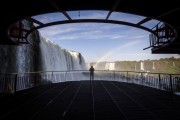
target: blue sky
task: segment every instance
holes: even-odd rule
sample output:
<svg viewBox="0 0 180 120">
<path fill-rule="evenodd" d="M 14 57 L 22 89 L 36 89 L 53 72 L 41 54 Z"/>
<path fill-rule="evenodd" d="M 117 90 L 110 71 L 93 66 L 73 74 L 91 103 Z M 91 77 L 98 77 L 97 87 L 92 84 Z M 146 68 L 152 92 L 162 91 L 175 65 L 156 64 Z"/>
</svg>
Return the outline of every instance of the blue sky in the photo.
<svg viewBox="0 0 180 120">
<path fill-rule="evenodd" d="M 131 60 L 137 60 L 154 59 L 165 58 L 174 56 L 175 57 L 179 57 L 179 55 L 173 54 L 151 54 L 151 49 L 143 50 L 143 48 L 149 47 L 149 33 L 145 31 L 140 29 L 127 26 L 114 24 L 96 23 L 75 23 L 71 24 L 58 25 L 39 29 L 42 36 L 58 44 L 63 48 L 71 50 L 80 52 L 84 57 L 86 62 L 114 61 Z M 72 12 L 68 12 L 72 19 L 105 19 L 108 13 L 107 11 L 76 11 Z M 136 23 L 144 18 L 143 16 L 139 16 L 130 14 L 123 13 L 119 13 L 113 12 L 109 19 L 112 20 L 119 20 L 131 22 Z M 63 14 L 59 13 L 51 13 L 49 14 L 41 15 L 32 17 L 44 23 L 46 23 L 61 20 L 68 20 Z M 142 25 L 151 28 L 159 22 L 155 20 L 151 20 L 153 21 L 148 22 Z"/>
</svg>

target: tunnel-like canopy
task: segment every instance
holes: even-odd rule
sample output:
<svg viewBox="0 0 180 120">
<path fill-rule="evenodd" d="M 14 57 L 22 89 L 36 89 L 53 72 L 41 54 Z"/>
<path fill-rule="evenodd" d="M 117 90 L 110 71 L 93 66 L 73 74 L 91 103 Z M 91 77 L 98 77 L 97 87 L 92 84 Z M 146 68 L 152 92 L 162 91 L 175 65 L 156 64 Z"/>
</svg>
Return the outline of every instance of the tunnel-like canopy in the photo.
<svg viewBox="0 0 180 120">
<path fill-rule="evenodd" d="M 142 24 L 147 22 L 153 19 L 156 19 L 165 23 L 164 27 L 158 27 L 153 31 L 158 34 L 163 32 L 161 31 L 165 31 L 166 35 L 164 36 L 158 36 L 158 40 L 153 40 L 159 44 L 155 45 L 149 47 L 153 47 L 154 53 L 180 53 L 180 44 L 179 40 L 180 28 L 180 22 L 179 24 L 180 18 L 179 19 L 180 11 L 180 6 L 178 1 L 172 0 L 174 1 L 154 0 L 25 0 L 27 1 L 17 0 L 14 1 L 10 0 L 6 0 L 6 2 L 1 2 L 0 6 L 1 20 L 0 18 L 1 23 L 0 30 L 0 44 L 14 44 L 12 40 L 9 39 L 7 32 L 10 26 L 14 23 L 20 20 L 25 19 L 37 24 L 42 25 L 43 23 L 32 18 L 32 16 L 46 13 L 55 12 L 61 12 L 66 17 L 68 21 L 72 22 L 73 20 L 70 15 L 67 14 L 67 11 L 84 10 L 104 10 L 109 11 L 104 21 L 108 20 L 112 13 L 113 12 L 123 12 L 128 13 L 145 16 L 145 18 L 137 23 L 135 24 L 140 27 Z M 167 44 L 160 44 L 161 42 Z M 167 37 L 168 39 L 163 40 Z M 171 27 L 173 30 L 172 32 Z"/>
</svg>

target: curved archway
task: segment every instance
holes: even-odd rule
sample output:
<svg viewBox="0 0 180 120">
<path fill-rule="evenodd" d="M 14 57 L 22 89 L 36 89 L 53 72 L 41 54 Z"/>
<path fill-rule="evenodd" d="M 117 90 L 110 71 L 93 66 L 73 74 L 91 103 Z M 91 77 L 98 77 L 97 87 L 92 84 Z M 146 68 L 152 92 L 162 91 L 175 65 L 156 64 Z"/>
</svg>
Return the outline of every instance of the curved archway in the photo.
<svg viewBox="0 0 180 120">
<path fill-rule="evenodd" d="M 154 39 L 154 37 L 150 37 L 158 44 L 155 45 L 149 46 L 156 50 L 156 48 L 161 51 L 155 53 L 180 53 L 179 46 L 179 37 L 178 35 L 180 31 L 180 23 L 179 25 L 180 18 L 176 17 L 179 15 L 180 11 L 180 7 L 177 1 L 170 2 L 161 0 L 158 2 L 154 0 L 149 0 L 145 1 L 137 0 L 134 1 L 130 0 L 104 0 L 103 2 L 98 0 L 88 0 L 84 1 L 80 0 L 81 1 L 67 0 L 69 1 L 63 0 L 59 1 L 53 0 L 46 0 L 42 1 L 32 0 L 28 2 L 17 1 L 13 1 L 7 0 L 7 1 L 1 4 L 1 15 L 3 16 L 1 19 L 1 23 L 4 23 L 3 24 L 0 29 L 0 36 L 1 40 L 0 43 L 3 44 L 14 44 L 11 40 L 7 38 L 7 33 L 6 31 L 11 24 L 15 22 L 24 18 L 32 19 L 31 20 L 32 21 L 36 21 L 38 24 L 38 21 L 34 20 L 30 17 L 35 15 L 53 12 L 59 12 L 64 14 L 68 20 L 71 20 L 71 18 L 67 13 L 66 11 L 87 10 L 106 10 L 108 11 L 107 15 L 105 19 L 109 18 L 113 12 L 122 12 L 134 14 L 138 15 L 147 16 L 145 19 L 138 23 L 140 24 L 146 22 L 152 19 L 156 19 L 164 22 L 166 24 L 163 27 L 164 31 L 168 31 L 172 31 L 176 34 L 171 35 L 167 34 L 162 38 Z M 162 34 L 162 25 L 161 28 L 157 27 L 159 29 L 155 30 Z M 8 14 L 4 11 L 3 7 L 8 8 Z M 169 26 L 171 29 L 173 26 L 173 30 L 169 30 Z"/>
<path fill-rule="evenodd" d="M 136 23 L 126 22 L 128 21 L 115 20 L 109 19 L 109 18 L 112 13 L 113 12 L 109 12 L 105 19 L 73 19 L 65 12 L 63 12 L 64 16 L 69 20 L 52 21 L 54 22 L 45 23 L 41 23 L 43 22 L 37 20 L 32 17 L 24 19 L 25 20 L 29 22 L 31 24 L 37 24 L 37 26 L 28 27 L 30 28 L 28 29 L 21 29 L 22 25 L 21 25 L 23 20 L 17 22 L 19 23 L 18 28 L 16 23 L 9 28 L 8 33 L 9 37 L 18 44 L 20 44 L 17 42 L 21 41 L 21 43 L 27 43 L 34 44 L 37 42 L 28 40 L 28 36 L 35 31 L 41 28 L 48 27 L 48 26 L 64 24 L 77 23 L 110 23 L 114 24 L 125 25 L 142 29 L 147 31 L 151 33 L 150 36 L 150 46 L 146 48 L 145 49 L 153 47 L 158 47 L 163 45 L 161 44 L 166 44 L 175 40 L 177 36 L 177 34 L 174 28 L 171 26 L 163 22 L 159 21 L 152 29 L 142 25 L 143 24 L 153 19 L 145 16 L 142 20 L 140 20 Z M 12 35 L 12 33 L 19 33 L 16 35 Z"/>
</svg>

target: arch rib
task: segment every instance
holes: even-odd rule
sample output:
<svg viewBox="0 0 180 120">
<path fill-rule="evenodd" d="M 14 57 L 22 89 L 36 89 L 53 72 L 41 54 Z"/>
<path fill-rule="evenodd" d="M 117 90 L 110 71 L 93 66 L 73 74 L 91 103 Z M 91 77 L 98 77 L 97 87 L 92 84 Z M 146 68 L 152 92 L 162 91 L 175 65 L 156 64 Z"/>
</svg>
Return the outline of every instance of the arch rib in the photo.
<svg viewBox="0 0 180 120">
<path fill-rule="evenodd" d="M 89 23 L 87 22 L 92 23 L 108 23 L 117 24 L 129 26 L 134 27 L 141 29 L 142 29 L 151 33 L 157 36 L 157 35 L 153 30 L 143 26 L 141 26 L 137 24 L 127 22 L 123 21 L 108 20 L 98 19 L 79 19 L 75 20 L 69 20 L 59 21 L 48 23 L 35 27 L 27 32 L 25 37 L 27 38 L 30 33 L 41 28 L 47 27 L 55 25 L 67 24 L 72 23 Z"/>
</svg>

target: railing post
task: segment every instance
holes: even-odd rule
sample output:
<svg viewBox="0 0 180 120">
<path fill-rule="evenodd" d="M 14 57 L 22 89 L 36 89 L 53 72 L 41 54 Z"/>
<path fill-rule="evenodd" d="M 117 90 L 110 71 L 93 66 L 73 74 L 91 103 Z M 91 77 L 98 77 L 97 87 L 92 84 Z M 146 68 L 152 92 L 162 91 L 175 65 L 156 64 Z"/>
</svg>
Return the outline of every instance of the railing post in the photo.
<svg viewBox="0 0 180 120">
<path fill-rule="evenodd" d="M 115 71 L 113 71 L 114 73 L 114 82 L 115 80 Z"/>
<path fill-rule="evenodd" d="M 127 73 L 126 79 L 128 82 L 128 70 Z"/>
<path fill-rule="evenodd" d="M 53 83 L 53 70 L 51 76 L 51 80 Z"/>
<path fill-rule="evenodd" d="M 37 76 L 35 72 L 34 81 L 34 85 L 36 88 L 37 82 Z"/>
<path fill-rule="evenodd" d="M 180 85 L 180 77 L 175 77 L 177 78 L 176 81 L 176 85 L 177 83 L 176 87 L 176 91 L 179 91 Z"/>
<path fill-rule="evenodd" d="M 16 93 L 17 89 L 17 82 L 18 74 L 15 75 L 14 88 L 14 93 Z"/>
<path fill-rule="evenodd" d="M 173 89 L 172 80 L 172 75 L 170 73 L 170 92 L 173 93 Z"/>
<path fill-rule="evenodd" d="M 159 73 L 158 75 L 159 87 L 160 90 L 161 88 L 161 75 Z"/>
<path fill-rule="evenodd" d="M 142 86 L 144 84 L 143 77 L 143 73 L 141 71 L 141 76 Z"/>
<path fill-rule="evenodd" d="M 79 70 L 77 75 L 78 77 L 78 81 L 80 81 L 80 77 Z M 74 77 L 72 78 L 75 80 Z M 72 75 L 74 76 L 74 74 Z"/>
<path fill-rule="evenodd" d="M 65 77 L 65 82 L 67 79 L 67 72 L 66 70 Z"/>
</svg>

